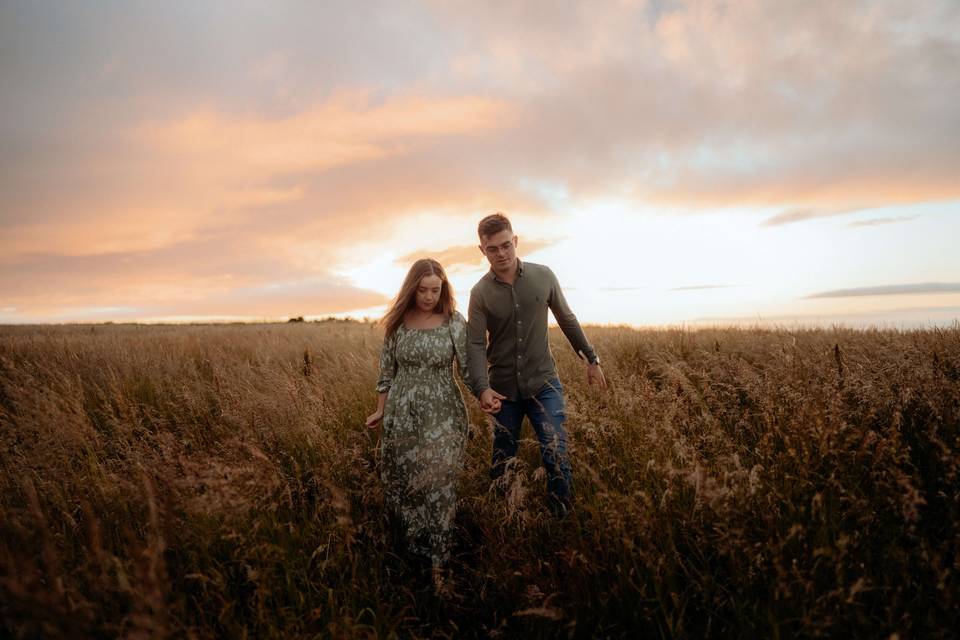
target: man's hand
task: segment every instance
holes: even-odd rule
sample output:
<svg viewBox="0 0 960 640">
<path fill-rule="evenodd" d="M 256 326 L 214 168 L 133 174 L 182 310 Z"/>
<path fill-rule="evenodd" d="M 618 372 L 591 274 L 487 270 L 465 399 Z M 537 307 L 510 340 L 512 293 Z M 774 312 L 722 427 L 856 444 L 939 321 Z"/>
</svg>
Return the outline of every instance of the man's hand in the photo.
<svg viewBox="0 0 960 640">
<path fill-rule="evenodd" d="M 501 409 L 501 401 L 507 398 L 490 388 L 486 388 L 481 394 L 479 398 L 481 408 L 485 413 L 492 414 L 497 414 Z"/>
<path fill-rule="evenodd" d="M 599 363 L 595 364 L 587 364 L 587 380 L 589 385 L 597 384 L 602 389 L 606 389 L 606 383 L 604 374 Z"/>
</svg>

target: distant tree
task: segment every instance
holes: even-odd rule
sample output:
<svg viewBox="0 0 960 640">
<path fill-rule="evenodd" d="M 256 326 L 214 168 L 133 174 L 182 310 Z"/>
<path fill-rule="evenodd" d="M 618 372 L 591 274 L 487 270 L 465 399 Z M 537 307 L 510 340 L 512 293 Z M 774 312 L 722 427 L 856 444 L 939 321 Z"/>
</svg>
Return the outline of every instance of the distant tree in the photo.
<svg viewBox="0 0 960 640">
<path fill-rule="evenodd" d="M 300 323 L 304 322 L 304 320 L 303 316 L 299 316 L 297 317 L 293 317 L 289 318 L 287 322 L 290 323 Z"/>
</svg>

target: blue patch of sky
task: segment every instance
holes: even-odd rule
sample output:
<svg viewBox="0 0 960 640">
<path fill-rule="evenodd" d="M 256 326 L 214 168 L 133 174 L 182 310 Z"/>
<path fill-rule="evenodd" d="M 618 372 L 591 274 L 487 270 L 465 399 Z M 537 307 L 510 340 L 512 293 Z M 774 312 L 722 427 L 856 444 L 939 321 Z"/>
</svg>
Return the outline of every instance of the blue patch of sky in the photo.
<svg viewBox="0 0 960 640">
<path fill-rule="evenodd" d="M 520 178 L 517 183 L 519 188 L 526 192 L 534 194 L 551 207 L 555 207 L 568 203 L 570 199 L 569 189 L 564 183 L 538 180 L 526 178 Z"/>
<path fill-rule="evenodd" d="M 702 144 L 698 146 L 692 155 L 685 163 L 689 166 L 700 169 L 721 169 L 725 171 L 751 172 L 774 164 L 771 154 L 764 149 L 752 146 L 743 141 L 715 141 Z"/>
</svg>

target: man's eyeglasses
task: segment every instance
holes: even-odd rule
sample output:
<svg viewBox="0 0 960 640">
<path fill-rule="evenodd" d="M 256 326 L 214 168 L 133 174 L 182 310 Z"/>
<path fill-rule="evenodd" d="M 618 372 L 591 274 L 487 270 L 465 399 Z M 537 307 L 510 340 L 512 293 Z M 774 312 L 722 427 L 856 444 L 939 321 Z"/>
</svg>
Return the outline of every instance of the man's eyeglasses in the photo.
<svg viewBox="0 0 960 640">
<path fill-rule="evenodd" d="M 489 255 L 494 255 L 500 252 L 508 252 L 513 246 L 513 240 L 511 240 L 506 242 L 499 245 L 489 245 L 484 247 L 484 252 Z"/>
</svg>

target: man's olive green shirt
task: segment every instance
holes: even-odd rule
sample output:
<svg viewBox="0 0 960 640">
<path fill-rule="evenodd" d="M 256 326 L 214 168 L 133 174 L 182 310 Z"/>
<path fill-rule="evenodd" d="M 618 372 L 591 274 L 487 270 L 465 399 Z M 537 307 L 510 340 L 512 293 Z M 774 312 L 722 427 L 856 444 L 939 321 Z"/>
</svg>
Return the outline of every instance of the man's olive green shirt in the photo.
<svg viewBox="0 0 960 640">
<path fill-rule="evenodd" d="M 557 377 L 556 367 L 548 342 L 548 308 L 552 311 L 557 323 L 576 352 L 589 360 L 594 357 L 594 352 L 573 312 L 569 308 L 555 275 L 547 266 L 531 263 L 523 263 L 518 260 L 518 271 L 513 285 L 500 281 L 491 269 L 471 290 L 467 328 L 468 346 L 468 366 L 474 382 L 472 391 L 478 396 L 488 387 L 512 400 L 534 397 L 549 379 Z"/>
</svg>

